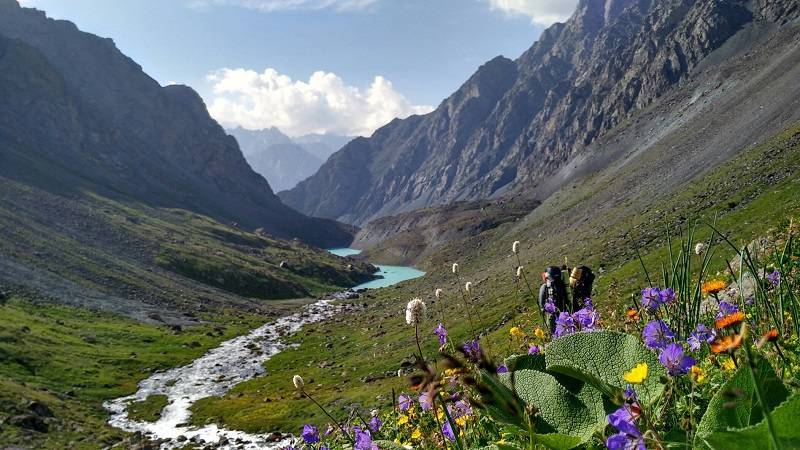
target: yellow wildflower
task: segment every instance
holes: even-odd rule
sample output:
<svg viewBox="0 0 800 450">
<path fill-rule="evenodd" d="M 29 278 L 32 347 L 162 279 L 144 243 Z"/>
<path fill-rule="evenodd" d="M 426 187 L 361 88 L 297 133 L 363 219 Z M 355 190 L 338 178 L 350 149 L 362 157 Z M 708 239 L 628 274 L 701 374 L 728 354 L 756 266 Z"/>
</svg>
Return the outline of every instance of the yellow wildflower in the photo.
<svg viewBox="0 0 800 450">
<path fill-rule="evenodd" d="M 445 369 L 444 372 L 443 371 L 445 377 L 451 377 L 456 375 L 460 372 L 458 370 L 454 369 Z"/>
<path fill-rule="evenodd" d="M 420 428 L 416 428 L 412 433 L 411 435 L 411 439 L 416 440 L 417 440 L 421 439 L 422 435 Z"/>
<path fill-rule="evenodd" d="M 510 334 L 515 337 L 521 338 L 526 336 L 526 333 L 518 327 L 515 326 L 510 329 Z"/>
<path fill-rule="evenodd" d="M 402 415 L 398 418 L 397 423 L 399 425 L 403 425 L 408 423 L 409 421 L 409 417 L 405 415 Z"/>
<path fill-rule="evenodd" d="M 646 379 L 648 375 L 648 365 L 645 363 L 639 363 L 632 369 L 628 372 L 624 374 L 623 379 L 629 383 L 638 384 L 642 383 Z"/>
<path fill-rule="evenodd" d="M 696 365 L 695 365 L 691 367 L 691 375 L 693 380 L 699 384 L 701 384 L 705 381 L 707 376 L 704 370 L 700 367 Z"/>
<path fill-rule="evenodd" d="M 545 336 L 545 334 L 542 328 L 538 326 L 537 326 L 535 330 L 534 331 L 534 335 L 538 338 L 544 338 Z"/>
<path fill-rule="evenodd" d="M 731 358 L 727 358 L 722 364 L 722 366 L 723 370 L 728 371 L 734 371 L 736 368 L 735 361 Z"/>
</svg>

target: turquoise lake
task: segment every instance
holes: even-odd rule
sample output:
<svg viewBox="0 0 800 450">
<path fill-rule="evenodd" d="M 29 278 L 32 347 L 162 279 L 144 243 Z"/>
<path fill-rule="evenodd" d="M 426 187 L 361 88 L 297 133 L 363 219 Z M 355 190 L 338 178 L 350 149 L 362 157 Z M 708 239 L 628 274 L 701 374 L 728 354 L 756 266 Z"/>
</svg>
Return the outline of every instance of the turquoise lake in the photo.
<svg viewBox="0 0 800 450">
<path fill-rule="evenodd" d="M 412 267 L 405 266 L 375 265 L 380 269 L 375 275 L 380 275 L 384 278 L 370 281 L 354 287 L 353 289 L 372 289 L 390 286 L 400 282 L 420 277 L 426 274 L 424 272 Z M 349 248 L 336 248 L 327 250 L 331 253 L 343 257 L 361 254 L 361 250 Z"/>
</svg>

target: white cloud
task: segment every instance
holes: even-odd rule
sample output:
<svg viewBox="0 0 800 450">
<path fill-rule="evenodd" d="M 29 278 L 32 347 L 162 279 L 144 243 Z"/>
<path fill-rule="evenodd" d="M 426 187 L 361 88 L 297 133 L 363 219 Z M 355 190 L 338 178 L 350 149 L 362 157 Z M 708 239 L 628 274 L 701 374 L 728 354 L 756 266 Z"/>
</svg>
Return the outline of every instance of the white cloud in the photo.
<svg viewBox="0 0 800 450">
<path fill-rule="evenodd" d="M 189 6 L 196 8 L 206 8 L 212 6 L 233 6 L 262 11 L 266 12 L 296 10 L 313 10 L 332 9 L 338 11 L 354 11 L 366 9 L 379 0 L 189 0 Z"/>
<path fill-rule="evenodd" d="M 575 10 L 579 0 L 489 0 L 491 9 L 504 11 L 509 14 L 522 14 L 530 17 L 533 23 L 547 26 L 557 22 L 562 22 L 569 18 Z"/>
<path fill-rule="evenodd" d="M 226 127 L 239 126 L 250 129 L 258 129 L 275 126 L 290 135 L 295 136 L 310 133 L 331 133 L 368 136 L 376 129 L 397 117 L 403 118 L 413 114 L 423 114 L 432 111 L 432 106 L 413 105 L 393 87 L 390 81 L 381 76 L 376 76 L 370 86 L 364 89 L 348 85 L 337 74 L 318 71 L 313 73 L 308 81 L 294 80 L 270 68 L 260 73 L 252 70 L 226 68 L 207 75 L 207 80 L 213 84 L 211 98 L 207 99 L 209 113 Z"/>
</svg>

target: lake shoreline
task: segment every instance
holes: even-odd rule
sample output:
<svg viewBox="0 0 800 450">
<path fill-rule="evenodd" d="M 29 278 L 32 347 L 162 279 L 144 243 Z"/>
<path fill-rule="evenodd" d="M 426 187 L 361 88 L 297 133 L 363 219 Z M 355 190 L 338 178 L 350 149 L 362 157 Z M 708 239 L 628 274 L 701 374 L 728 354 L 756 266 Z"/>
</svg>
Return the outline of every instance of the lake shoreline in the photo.
<svg viewBox="0 0 800 450">
<path fill-rule="evenodd" d="M 383 277 L 360 284 L 351 288 L 351 290 L 372 289 L 387 287 L 405 281 L 425 276 L 425 272 L 411 266 L 399 266 L 378 264 L 374 264 L 379 270 L 373 274 Z M 327 249 L 330 253 L 344 258 L 358 256 L 363 250 L 343 247 L 344 248 L 335 248 Z"/>
</svg>

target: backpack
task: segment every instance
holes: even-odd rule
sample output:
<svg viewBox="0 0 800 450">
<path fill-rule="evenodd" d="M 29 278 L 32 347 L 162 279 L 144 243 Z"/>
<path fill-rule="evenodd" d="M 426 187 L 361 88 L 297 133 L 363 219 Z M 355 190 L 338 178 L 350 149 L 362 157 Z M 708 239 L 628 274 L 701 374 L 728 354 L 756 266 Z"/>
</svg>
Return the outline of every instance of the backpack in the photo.
<svg viewBox="0 0 800 450">
<path fill-rule="evenodd" d="M 588 266 L 583 265 L 578 267 L 573 268 L 570 277 L 570 283 L 573 293 L 573 307 L 581 308 L 586 298 L 590 298 L 592 294 L 593 282 L 596 276 Z"/>
<path fill-rule="evenodd" d="M 539 300 L 543 305 L 547 298 L 552 298 L 557 308 L 562 311 L 567 311 L 568 295 L 565 284 L 562 277 L 562 272 L 560 268 L 556 266 L 552 266 L 547 268 L 544 274 L 544 290 L 545 298 Z"/>
</svg>

